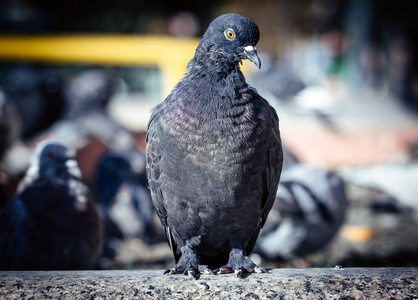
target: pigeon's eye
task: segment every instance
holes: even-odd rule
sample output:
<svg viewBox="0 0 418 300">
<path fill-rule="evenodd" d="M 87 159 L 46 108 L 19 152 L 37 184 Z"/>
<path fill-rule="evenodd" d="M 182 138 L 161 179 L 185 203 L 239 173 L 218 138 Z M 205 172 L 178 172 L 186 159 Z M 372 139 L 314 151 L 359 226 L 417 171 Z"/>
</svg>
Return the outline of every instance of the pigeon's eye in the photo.
<svg viewBox="0 0 418 300">
<path fill-rule="evenodd" d="M 235 34 L 233 30 L 231 29 L 226 29 L 224 33 L 227 39 L 232 40 L 236 39 L 235 38 Z"/>
<path fill-rule="evenodd" d="M 54 160 L 55 158 L 55 154 L 51 152 L 49 152 L 48 151 L 47 156 L 50 160 Z"/>
</svg>

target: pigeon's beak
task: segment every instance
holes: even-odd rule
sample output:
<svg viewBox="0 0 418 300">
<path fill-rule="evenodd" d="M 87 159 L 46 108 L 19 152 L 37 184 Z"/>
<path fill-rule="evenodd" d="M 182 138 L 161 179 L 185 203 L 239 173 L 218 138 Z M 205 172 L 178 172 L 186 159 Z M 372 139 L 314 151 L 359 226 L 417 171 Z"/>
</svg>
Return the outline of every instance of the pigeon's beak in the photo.
<svg viewBox="0 0 418 300">
<path fill-rule="evenodd" d="M 79 179 L 81 179 L 82 175 L 77 163 L 76 160 L 72 159 L 68 159 L 65 164 L 68 172 L 72 177 Z"/>
<path fill-rule="evenodd" d="M 243 47 L 245 53 L 248 59 L 252 62 L 260 69 L 261 67 L 261 62 L 257 54 L 256 48 L 254 46 L 248 45 L 250 46 Z"/>
</svg>

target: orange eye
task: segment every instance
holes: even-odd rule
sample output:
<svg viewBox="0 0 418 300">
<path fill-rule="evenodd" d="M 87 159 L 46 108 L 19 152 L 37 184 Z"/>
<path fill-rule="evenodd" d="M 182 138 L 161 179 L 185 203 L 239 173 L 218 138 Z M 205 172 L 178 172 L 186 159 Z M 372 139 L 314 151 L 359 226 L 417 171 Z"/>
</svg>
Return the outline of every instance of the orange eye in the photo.
<svg viewBox="0 0 418 300">
<path fill-rule="evenodd" d="M 224 31 L 226 37 L 230 40 L 233 40 L 235 38 L 235 34 L 233 30 L 231 29 L 227 29 L 226 31 L 225 29 L 225 33 Z"/>
</svg>

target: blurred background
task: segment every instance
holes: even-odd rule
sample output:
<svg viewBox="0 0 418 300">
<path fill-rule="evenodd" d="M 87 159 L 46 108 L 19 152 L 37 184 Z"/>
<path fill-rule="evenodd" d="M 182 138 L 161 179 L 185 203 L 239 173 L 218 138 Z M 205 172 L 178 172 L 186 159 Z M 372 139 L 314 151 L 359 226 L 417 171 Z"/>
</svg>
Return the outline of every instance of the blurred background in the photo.
<svg viewBox="0 0 418 300">
<path fill-rule="evenodd" d="M 243 66 L 247 80 L 278 112 L 282 137 L 286 151 L 284 177 L 282 200 L 293 203 L 290 223 L 284 222 L 284 210 L 278 209 L 278 220 L 270 225 L 264 237 L 276 241 L 256 248 L 253 259 L 266 267 L 418 266 L 418 38 L 418 1 L 372 0 L 272 0 L 150 1 L 130 0 L 108 1 L 0 0 L 0 200 L 2 207 L 12 200 L 19 182 L 26 172 L 33 149 L 42 139 L 54 137 L 77 150 L 77 158 L 85 183 L 94 191 L 106 225 L 106 241 L 98 268 L 113 269 L 168 268 L 174 263 L 158 222 L 150 209 L 150 200 L 144 177 L 145 132 L 151 108 L 165 98 L 184 73 L 200 38 L 212 20 L 221 14 L 231 12 L 244 15 L 258 24 L 261 34 L 257 49 L 263 64 L 260 71 L 245 61 Z M 309 168 L 324 170 L 342 182 L 336 185 L 329 175 L 320 176 L 310 173 Z M 291 188 L 302 181 L 305 194 Z M 296 167 L 307 167 L 307 172 L 289 173 Z M 286 244 L 290 240 L 309 251 Z M 296 225 L 299 239 L 289 230 Z M 286 255 L 276 249 L 287 245 Z M 309 218 L 320 210 L 320 217 Z M 321 242 L 315 237 L 327 235 Z"/>
</svg>

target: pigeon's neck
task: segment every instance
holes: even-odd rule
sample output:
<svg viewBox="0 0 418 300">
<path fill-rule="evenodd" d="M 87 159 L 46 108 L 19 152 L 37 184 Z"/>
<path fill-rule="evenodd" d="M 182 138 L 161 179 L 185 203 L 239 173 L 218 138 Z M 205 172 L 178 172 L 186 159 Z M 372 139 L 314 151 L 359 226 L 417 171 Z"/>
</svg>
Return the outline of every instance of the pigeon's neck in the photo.
<svg viewBox="0 0 418 300">
<path fill-rule="evenodd" d="M 209 93 L 216 93 L 220 92 L 222 97 L 234 98 L 238 96 L 237 93 L 248 87 L 239 65 L 241 61 L 235 61 L 230 58 L 228 59 L 218 52 L 210 51 L 201 51 L 197 50 L 195 56 L 190 62 L 188 66 L 189 71 L 186 75 L 185 79 L 189 85 L 194 85 L 197 90 L 205 89 Z"/>
<path fill-rule="evenodd" d="M 166 101 L 170 103 L 172 110 L 177 114 L 167 115 L 166 118 L 173 118 L 173 122 L 177 122 L 181 114 L 182 123 L 187 124 L 197 123 L 201 125 L 207 121 L 213 122 L 234 116 L 240 116 L 247 110 L 253 99 L 253 89 L 247 84 L 241 71 L 237 68 L 227 73 L 218 73 L 209 68 L 194 66 L 189 71 L 170 96 Z"/>
<path fill-rule="evenodd" d="M 200 45 L 196 50 L 195 55 L 188 65 L 188 69 L 191 71 L 196 71 L 200 73 L 208 76 L 212 81 L 216 81 L 223 80 L 232 73 L 240 73 L 239 65 L 241 60 L 237 56 L 218 50 L 218 48 L 211 46 L 206 46 Z"/>
<path fill-rule="evenodd" d="M 251 89 L 246 82 L 244 77 L 238 66 L 232 68 L 227 71 L 219 71 L 219 67 L 215 66 L 204 66 L 196 65 L 190 69 L 183 81 L 187 88 L 193 91 L 193 95 L 187 95 L 189 96 L 193 96 L 189 101 L 193 102 L 192 105 L 201 105 L 205 107 L 209 105 L 213 105 L 217 107 L 222 107 L 226 108 L 235 106 L 240 104 L 244 104 L 248 99 L 247 94 L 251 93 Z M 194 97 L 194 95 L 199 95 L 198 97 Z"/>
<path fill-rule="evenodd" d="M 188 65 L 189 70 L 170 96 L 166 100 L 174 107 L 178 107 L 181 112 L 187 111 L 187 114 L 198 119 L 221 119 L 237 113 L 237 111 L 243 111 L 253 97 L 253 90 L 246 82 L 244 76 L 240 70 L 239 63 L 235 63 L 233 60 L 225 61 L 225 57 L 215 61 L 212 53 L 196 51 L 196 55 Z"/>
</svg>

